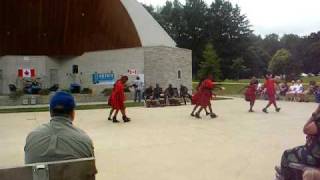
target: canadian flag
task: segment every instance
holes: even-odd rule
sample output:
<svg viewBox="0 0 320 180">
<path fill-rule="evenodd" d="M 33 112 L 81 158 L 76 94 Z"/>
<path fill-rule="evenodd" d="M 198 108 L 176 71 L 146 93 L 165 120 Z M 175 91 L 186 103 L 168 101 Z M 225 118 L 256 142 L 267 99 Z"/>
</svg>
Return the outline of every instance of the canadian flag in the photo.
<svg viewBox="0 0 320 180">
<path fill-rule="evenodd" d="M 18 72 L 18 77 L 27 78 L 35 77 L 35 69 L 19 69 Z"/>
</svg>

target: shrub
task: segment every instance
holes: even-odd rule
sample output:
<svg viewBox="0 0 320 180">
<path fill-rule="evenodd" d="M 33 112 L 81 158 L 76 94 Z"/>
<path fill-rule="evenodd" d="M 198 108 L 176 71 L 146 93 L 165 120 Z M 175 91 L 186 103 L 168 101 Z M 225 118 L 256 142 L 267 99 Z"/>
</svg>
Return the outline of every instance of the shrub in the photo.
<svg viewBox="0 0 320 180">
<path fill-rule="evenodd" d="M 112 92 L 112 88 L 105 88 L 101 93 L 105 95 L 106 96 L 110 96 Z"/>
<path fill-rule="evenodd" d="M 130 92 L 130 90 L 128 86 L 126 88 L 125 86 L 124 92 Z"/>
</svg>

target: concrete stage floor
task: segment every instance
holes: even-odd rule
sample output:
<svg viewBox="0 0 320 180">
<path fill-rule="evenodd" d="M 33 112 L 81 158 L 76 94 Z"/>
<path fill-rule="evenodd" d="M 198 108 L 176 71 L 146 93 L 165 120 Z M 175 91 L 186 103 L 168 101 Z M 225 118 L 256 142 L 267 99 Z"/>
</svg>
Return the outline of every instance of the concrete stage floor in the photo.
<svg viewBox="0 0 320 180">
<path fill-rule="evenodd" d="M 276 114 L 272 108 L 269 114 L 262 114 L 261 109 L 267 102 L 258 100 L 256 107 L 257 113 L 247 113 L 248 104 L 241 99 L 214 101 L 214 110 L 220 116 L 212 121 L 207 117 L 201 120 L 194 119 L 189 116 L 192 106 L 186 106 L 148 109 L 144 108 L 128 108 L 128 114 L 134 121 L 129 124 L 113 124 L 107 120 L 107 110 L 92 110 L 78 111 L 75 124 L 86 131 L 94 141 L 98 172 L 97 179 L 102 180 L 108 179 L 113 180 L 238 180 L 269 180 L 274 178 L 274 166 L 278 164 L 283 150 L 304 143 L 305 138 L 302 132 L 302 127 L 309 116 L 315 109 L 317 105 L 313 103 L 298 103 L 280 102 L 283 111 Z M 38 125 L 48 121 L 48 113 L 21 113 L 19 114 L 0 114 L 0 167 L 23 165 L 23 148 L 26 135 Z"/>
</svg>

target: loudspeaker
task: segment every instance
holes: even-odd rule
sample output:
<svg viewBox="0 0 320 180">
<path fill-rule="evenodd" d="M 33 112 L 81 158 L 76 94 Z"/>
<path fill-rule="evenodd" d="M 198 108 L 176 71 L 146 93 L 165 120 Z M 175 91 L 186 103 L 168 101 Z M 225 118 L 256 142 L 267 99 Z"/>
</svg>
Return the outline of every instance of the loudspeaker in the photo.
<svg viewBox="0 0 320 180">
<path fill-rule="evenodd" d="M 72 68 L 72 73 L 74 74 L 78 74 L 78 65 L 73 65 Z"/>
</svg>

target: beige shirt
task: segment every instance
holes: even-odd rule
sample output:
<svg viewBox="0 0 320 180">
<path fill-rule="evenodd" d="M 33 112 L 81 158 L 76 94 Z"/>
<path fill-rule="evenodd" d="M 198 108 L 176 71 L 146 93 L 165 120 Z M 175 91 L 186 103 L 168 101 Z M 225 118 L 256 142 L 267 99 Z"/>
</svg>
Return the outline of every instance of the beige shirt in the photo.
<svg viewBox="0 0 320 180">
<path fill-rule="evenodd" d="M 83 131 L 73 125 L 71 120 L 65 117 L 56 116 L 52 118 L 50 122 L 42 125 L 31 132 L 27 137 L 25 147 L 24 149 L 25 153 L 25 163 L 28 164 L 40 162 L 47 162 L 74 159 L 93 157 L 94 155 L 94 150 L 92 141 L 88 135 Z"/>
</svg>

